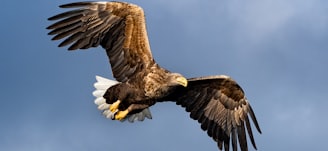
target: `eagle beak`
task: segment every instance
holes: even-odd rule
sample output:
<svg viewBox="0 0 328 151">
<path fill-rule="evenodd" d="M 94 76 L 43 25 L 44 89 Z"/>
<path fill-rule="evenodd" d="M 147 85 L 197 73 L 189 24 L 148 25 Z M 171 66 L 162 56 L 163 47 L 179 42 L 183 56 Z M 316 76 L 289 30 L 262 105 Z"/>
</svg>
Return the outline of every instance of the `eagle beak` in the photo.
<svg viewBox="0 0 328 151">
<path fill-rule="evenodd" d="M 176 79 L 179 84 L 185 87 L 187 87 L 188 83 L 188 80 L 186 78 L 182 77 L 177 77 L 177 79 Z"/>
</svg>

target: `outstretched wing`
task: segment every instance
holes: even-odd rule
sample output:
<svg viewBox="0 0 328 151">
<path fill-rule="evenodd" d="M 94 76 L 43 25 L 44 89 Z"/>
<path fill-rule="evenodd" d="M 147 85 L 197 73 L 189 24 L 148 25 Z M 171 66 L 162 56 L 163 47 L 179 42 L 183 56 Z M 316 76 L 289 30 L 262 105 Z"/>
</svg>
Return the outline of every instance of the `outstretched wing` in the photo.
<svg viewBox="0 0 328 151">
<path fill-rule="evenodd" d="M 65 39 L 59 44 L 59 47 L 70 45 L 69 50 L 84 49 L 101 45 L 106 51 L 109 58 L 113 74 L 116 79 L 121 82 L 125 82 L 136 73 L 154 64 L 148 40 L 143 9 L 138 6 L 129 3 L 117 2 L 77 2 L 59 6 L 62 8 L 77 8 L 48 18 L 49 21 L 60 20 L 46 28 L 51 30 L 48 35 L 56 35 L 51 39 L 53 40 Z"/>
<path fill-rule="evenodd" d="M 180 89 L 169 98 L 177 101 L 177 104 L 185 107 L 187 112 L 190 112 L 190 117 L 196 120 L 201 124 L 201 128 L 206 131 L 208 135 L 214 139 L 217 143 L 219 148 L 222 150 L 224 143 L 224 149 L 227 151 L 229 150 L 230 139 L 232 143 L 233 150 L 236 151 L 238 142 L 241 150 L 248 151 L 245 127 L 255 150 L 256 146 L 250 124 L 249 118 L 250 116 L 257 130 L 261 133 L 261 131 L 254 113 L 241 88 L 237 83 L 227 76 L 220 75 L 222 76 L 213 76 L 189 79 L 188 87 L 185 89 Z"/>
</svg>

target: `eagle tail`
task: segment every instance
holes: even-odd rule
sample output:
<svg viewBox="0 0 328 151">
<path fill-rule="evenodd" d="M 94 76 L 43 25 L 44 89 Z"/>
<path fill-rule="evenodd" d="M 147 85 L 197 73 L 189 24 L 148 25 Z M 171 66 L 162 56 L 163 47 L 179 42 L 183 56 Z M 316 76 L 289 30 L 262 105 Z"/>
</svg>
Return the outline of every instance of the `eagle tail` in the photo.
<svg viewBox="0 0 328 151">
<path fill-rule="evenodd" d="M 116 114 L 109 110 L 109 108 L 111 104 L 107 104 L 105 98 L 103 98 L 103 96 L 107 90 L 107 89 L 116 84 L 120 82 L 116 81 L 104 78 L 105 77 L 96 76 L 96 78 L 97 82 L 93 84 L 96 89 L 97 90 L 93 91 L 93 94 L 96 98 L 94 102 L 98 107 L 99 110 L 103 111 L 103 115 L 107 118 L 113 119 L 111 118 Z"/>
<path fill-rule="evenodd" d="M 96 89 L 97 90 L 93 91 L 93 94 L 96 98 L 94 102 L 98 107 L 99 110 L 103 111 L 103 114 L 106 118 L 113 119 L 115 113 L 111 112 L 109 109 L 109 108 L 111 104 L 107 104 L 105 98 L 103 98 L 103 96 L 107 90 L 107 89 L 116 84 L 120 82 L 112 80 L 100 76 L 96 76 L 96 78 L 97 82 L 93 84 Z M 125 119 L 132 123 L 135 121 L 143 121 L 145 118 L 152 119 L 151 113 L 148 107 L 139 112 L 133 114 L 127 115 L 127 117 L 123 120 L 121 121 L 125 121 Z"/>
</svg>

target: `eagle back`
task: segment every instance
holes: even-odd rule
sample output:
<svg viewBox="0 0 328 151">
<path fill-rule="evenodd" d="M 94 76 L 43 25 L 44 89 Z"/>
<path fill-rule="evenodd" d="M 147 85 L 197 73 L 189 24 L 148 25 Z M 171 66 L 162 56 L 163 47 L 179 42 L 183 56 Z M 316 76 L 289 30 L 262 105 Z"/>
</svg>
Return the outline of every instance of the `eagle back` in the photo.
<svg viewBox="0 0 328 151">
<path fill-rule="evenodd" d="M 148 73 L 143 79 L 145 96 L 152 98 L 157 99 L 160 97 L 163 97 L 169 91 L 169 87 L 167 85 L 167 77 L 169 73 L 168 71 L 164 69 L 157 66 L 156 66 L 149 68 L 152 69 Z"/>
</svg>

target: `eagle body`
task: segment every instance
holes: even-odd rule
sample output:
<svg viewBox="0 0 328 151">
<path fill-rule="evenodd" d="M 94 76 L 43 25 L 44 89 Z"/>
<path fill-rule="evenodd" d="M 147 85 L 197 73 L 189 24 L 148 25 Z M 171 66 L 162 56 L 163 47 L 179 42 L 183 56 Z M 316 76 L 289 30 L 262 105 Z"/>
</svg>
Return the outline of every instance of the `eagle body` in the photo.
<svg viewBox="0 0 328 151">
<path fill-rule="evenodd" d="M 106 91 L 103 96 L 105 99 L 107 104 L 113 104 L 117 100 L 123 100 L 118 110 L 124 110 L 133 104 L 134 104 L 133 110 L 141 110 L 153 105 L 157 102 L 164 101 L 166 97 L 176 90 L 178 88 L 183 87 L 185 81 L 180 82 L 175 80 L 179 77 L 183 79 L 185 78 L 177 73 L 172 73 L 165 69 L 160 67 L 157 64 L 147 72 L 136 74 L 136 76 L 125 82 L 116 84 L 116 85 L 109 87 Z"/>
<path fill-rule="evenodd" d="M 147 33 L 144 13 L 142 8 L 133 4 L 122 2 L 78 2 L 68 4 L 60 5 L 61 8 L 69 8 L 73 9 L 48 18 L 48 20 L 56 22 L 46 28 L 52 30 L 47 34 L 55 36 L 51 39 L 54 40 L 64 39 L 58 47 L 69 46 L 68 50 L 86 49 L 100 46 L 105 50 L 108 57 L 113 77 L 117 80 L 110 80 L 96 75 L 97 82 L 93 86 L 97 89 L 92 93 L 96 97 L 95 103 L 102 112 L 105 117 L 115 120 L 134 122 L 135 121 L 142 121 L 146 118 L 152 119 L 149 107 L 159 102 L 172 101 L 181 106 L 189 113 L 191 118 L 198 121 L 203 129 L 217 144 L 219 149 L 229 151 L 230 145 L 234 151 L 239 147 L 242 151 L 248 151 L 246 134 L 248 134 L 250 140 L 254 148 L 257 149 L 251 127 L 251 119 L 257 131 L 261 133 L 260 128 L 254 113 L 241 87 L 230 77 L 222 75 L 207 76 L 187 79 L 179 73 L 173 73 L 161 67 L 157 64 L 152 56 Z"/>
</svg>

